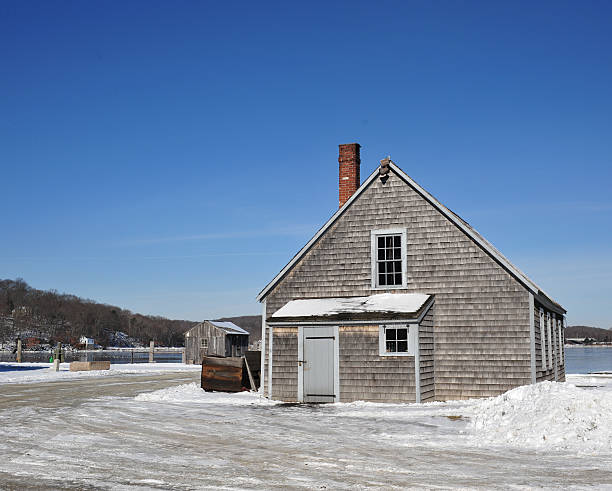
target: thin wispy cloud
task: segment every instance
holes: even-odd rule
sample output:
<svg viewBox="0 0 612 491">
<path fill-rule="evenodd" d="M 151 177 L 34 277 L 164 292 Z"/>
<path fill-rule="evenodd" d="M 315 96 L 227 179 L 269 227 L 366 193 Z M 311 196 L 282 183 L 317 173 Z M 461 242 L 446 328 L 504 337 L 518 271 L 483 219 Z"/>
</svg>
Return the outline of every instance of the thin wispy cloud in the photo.
<svg viewBox="0 0 612 491">
<path fill-rule="evenodd" d="M 545 203 L 523 203 L 509 204 L 501 206 L 488 206 L 485 208 L 475 208 L 465 209 L 464 213 L 471 216 L 485 216 L 503 213 L 516 213 L 527 212 L 531 213 L 535 210 L 541 213 L 565 213 L 569 212 L 580 213 L 606 213 L 612 211 L 612 203 L 600 202 L 549 202 Z"/>
<path fill-rule="evenodd" d="M 228 257 L 249 257 L 268 256 L 287 255 L 287 252 L 281 252 L 265 251 L 261 252 L 251 251 L 244 251 L 242 252 L 237 252 L 209 253 L 189 255 L 174 255 L 152 256 L 136 256 L 124 257 L 84 256 L 80 257 L 76 256 L 65 257 L 57 256 L 39 256 L 17 257 L 8 257 L 2 258 L 7 261 L 32 261 L 85 262 L 116 261 L 169 260 L 192 259 L 205 258 Z"/>
<path fill-rule="evenodd" d="M 302 236 L 306 234 L 311 234 L 317 227 L 312 225 L 293 225 L 293 226 L 242 231 L 222 232 L 207 233 L 201 234 L 173 236 L 130 239 L 114 243 L 118 246 L 133 246 L 153 244 L 181 242 L 215 240 L 239 239 L 263 237 L 296 236 Z"/>
</svg>

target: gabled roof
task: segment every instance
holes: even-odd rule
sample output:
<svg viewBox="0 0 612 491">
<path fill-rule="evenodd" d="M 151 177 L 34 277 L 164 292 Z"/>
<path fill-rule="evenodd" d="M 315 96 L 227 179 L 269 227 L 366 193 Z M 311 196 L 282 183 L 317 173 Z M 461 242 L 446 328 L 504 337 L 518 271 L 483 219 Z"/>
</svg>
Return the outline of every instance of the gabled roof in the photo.
<svg viewBox="0 0 612 491">
<path fill-rule="evenodd" d="M 455 225 L 529 291 L 536 296 L 541 303 L 554 310 L 566 312 L 559 304 L 555 302 L 524 273 L 513 264 L 489 242 L 465 221 L 441 203 L 406 174 L 393 162 L 389 160 L 389 168 Z M 335 212 L 333 216 L 324 224 L 314 237 L 310 240 L 257 296 L 257 301 L 262 301 L 276 285 L 310 249 L 327 230 L 338 220 L 351 205 L 369 186 L 379 174 L 378 167 L 364 182 L 345 204 Z"/>
</svg>

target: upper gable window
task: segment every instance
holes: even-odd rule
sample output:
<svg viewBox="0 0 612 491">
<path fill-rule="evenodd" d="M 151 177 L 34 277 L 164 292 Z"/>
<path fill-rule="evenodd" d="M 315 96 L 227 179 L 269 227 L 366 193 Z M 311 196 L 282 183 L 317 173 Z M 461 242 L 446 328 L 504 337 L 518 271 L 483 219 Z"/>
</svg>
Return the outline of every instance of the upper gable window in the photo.
<svg viewBox="0 0 612 491">
<path fill-rule="evenodd" d="M 377 289 L 385 289 L 403 287 L 406 285 L 406 233 L 405 229 L 388 229 L 384 230 L 375 230 L 371 232 L 372 288 Z"/>
</svg>

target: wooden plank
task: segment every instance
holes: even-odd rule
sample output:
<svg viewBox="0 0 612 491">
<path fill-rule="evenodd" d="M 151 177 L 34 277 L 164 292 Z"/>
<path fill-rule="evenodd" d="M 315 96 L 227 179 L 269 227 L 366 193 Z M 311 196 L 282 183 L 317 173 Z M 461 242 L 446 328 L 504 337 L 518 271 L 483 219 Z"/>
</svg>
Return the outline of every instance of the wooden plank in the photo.
<svg viewBox="0 0 612 491">
<path fill-rule="evenodd" d="M 110 370 L 110 361 L 91 361 L 89 362 L 70 362 L 70 371 L 81 371 L 102 370 Z"/>
</svg>

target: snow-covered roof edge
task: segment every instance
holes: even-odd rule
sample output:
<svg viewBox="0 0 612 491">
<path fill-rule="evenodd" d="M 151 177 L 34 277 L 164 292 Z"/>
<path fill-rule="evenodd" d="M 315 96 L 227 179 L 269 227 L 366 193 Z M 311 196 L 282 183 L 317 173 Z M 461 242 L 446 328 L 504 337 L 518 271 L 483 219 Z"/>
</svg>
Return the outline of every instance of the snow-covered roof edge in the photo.
<svg viewBox="0 0 612 491">
<path fill-rule="evenodd" d="M 232 322 L 228 321 L 220 321 L 208 320 L 209 323 L 216 327 L 221 329 L 230 334 L 244 334 L 248 335 L 250 333 Z M 229 332 L 233 330 L 235 332 Z"/>
<path fill-rule="evenodd" d="M 465 221 L 445 206 L 418 184 L 397 166 L 394 162 L 390 161 L 389 166 L 396 174 L 461 230 L 522 284 L 527 290 L 539 297 L 543 297 L 565 313 L 565 309 L 556 302 L 541 289 L 489 242 Z M 272 288 L 279 282 L 319 239 L 342 215 L 346 210 L 365 190 L 379 174 L 378 166 L 374 171 L 364 182 L 342 207 L 337 210 L 332 216 L 319 230 L 315 235 L 267 285 L 256 297 L 257 301 L 262 301 Z"/>
<path fill-rule="evenodd" d="M 420 323 L 435 302 L 435 295 L 419 293 L 384 293 L 361 297 L 349 297 L 327 298 L 301 299 L 290 301 L 278 310 L 266 320 L 266 324 L 273 325 L 352 325 L 371 324 L 375 322 L 383 322 L 387 324 L 414 322 Z"/>
<path fill-rule="evenodd" d="M 271 318 L 311 317 L 316 316 L 327 316 L 344 313 L 391 313 L 416 314 L 432 296 L 428 294 L 420 293 L 379 293 L 368 296 L 298 299 L 289 301 L 282 307 L 272 314 Z"/>
<path fill-rule="evenodd" d="M 242 328 L 229 321 L 222 321 L 204 320 L 204 321 L 197 323 L 190 328 L 185 333 L 189 332 L 201 325 L 207 322 L 217 328 L 222 330 L 228 334 L 249 335 L 251 334 Z"/>
</svg>

